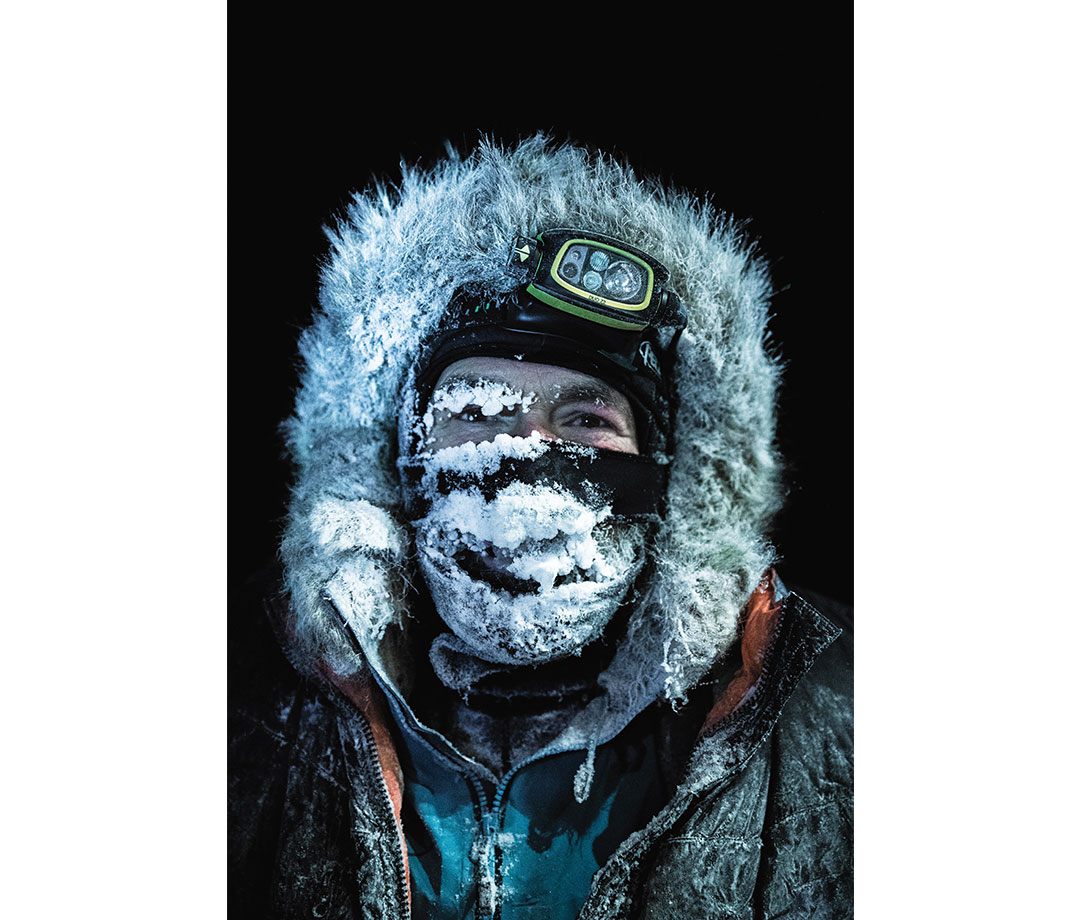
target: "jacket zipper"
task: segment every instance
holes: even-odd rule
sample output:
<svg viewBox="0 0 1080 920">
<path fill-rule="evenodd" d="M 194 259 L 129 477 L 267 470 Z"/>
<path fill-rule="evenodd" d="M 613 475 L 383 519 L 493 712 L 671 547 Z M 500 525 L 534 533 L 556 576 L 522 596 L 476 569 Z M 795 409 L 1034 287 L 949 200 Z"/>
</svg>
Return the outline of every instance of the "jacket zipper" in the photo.
<svg viewBox="0 0 1080 920">
<path fill-rule="evenodd" d="M 466 777 L 476 797 L 479 810 L 479 820 L 482 843 L 480 852 L 477 853 L 475 878 L 476 882 L 477 914 L 478 920 L 495 920 L 499 910 L 498 882 L 497 836 L 498 821 L 496 813 L 488 804 L 486 794 L 480 779 L 467 772 Z"/>
<path fill-rule="evenodd" d="M 390 825 L 394 830 L 396 837 L 398 832 L 398 822 L 394 814 L 393 803 L 379 763 L 377 749 L 372 728 L 363 713 L 358 713 L 360 720 L 368 769 L 376 775 L 378 784 L 382 791 L 382 802 Z M 395 845 L 395 864 L 398 899 L 398 916 L 403 920 L 410 920 L 409 895 L 405 861 L 406 857 L 401 847 Z"/>
<path fill-rule="evenodd" d="M 480 810 L 480 827 L 484 842 L 484 866 L 482 871 L 478 863 L 477 892 L 478 917 L 482 920 L 497 920 L 500 914 L 500 900 L 498 896 L 498 872 L 500 851 L 498 841 L 498 831 L 502 821 L 503 800 L 514 777 L 527 766 L 560 753 L 569 753 L 573 748 L 566 751 L 541 752 L 530 757 L 510 770 L 498 783 L 490 807 L 481 781 L 469 771 L 465 774 L 477 798 Z"/>
<path fill-rule="evenodd" d="M 366 751 L 367 767 L 375 776 L 378 786 L 382 791 L 382 801 L 389 826 L 404 839 L 404 834 L 394 813 L 393 802 L 387 785 L 383 776 L 373 731 L 366 715 L 338 688 L 328 681 L 327 685 L 336 696 L 346 704 L 347 710 L 359 717 Z M 401 920 L 411 920 L 408 876 L 406 863 L 407 854 L 403 846 L 395 846 L 395 865 L 398 896 L 398 914 Z M 321 598 L 330 608 L 342 627 L 354 651 L 362 660 L 366 660 L 362 646 L 351 625 L 338 608 L 334 600 L 324 593 Z"/>
</svg>

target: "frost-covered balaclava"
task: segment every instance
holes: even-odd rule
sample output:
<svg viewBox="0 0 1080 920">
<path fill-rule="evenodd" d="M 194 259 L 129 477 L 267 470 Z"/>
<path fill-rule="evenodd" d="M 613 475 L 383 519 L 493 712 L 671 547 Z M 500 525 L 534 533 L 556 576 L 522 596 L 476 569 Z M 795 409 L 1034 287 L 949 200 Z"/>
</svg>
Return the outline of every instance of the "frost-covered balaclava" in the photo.
<svg viewBox="0 0 1080 920">
<path fill-rule="evenodd" d="M 507 272 L 507 258 L 519 241 L 553 227 L 584 228 L 616 239 L 653 257 L 670 271 L 668 286 L 681 300 L 687 321 L 670 373 L 679 408 L 667 417 L 671 438 L 654 440 L 666 457 L 667 489 L 647 551 L 647 568 L 620 614 L 617 634 L 598 626 L 615 648 L 599 680 L 604 711 L 631 710 L 647 699 L 684 697 L 735 639 L 739 613 L 775 558 L 765 528 L 780 504 L 779 465 L 773 440 L 777 361 L 765 348 L 769 284 L 765 268 L 735 223 L 706 203 L 643 178 L 609 158 L 535 137 L 507 149 L 488 143 L 467 158 L 454 154 L 428 168 L 406 168 L 398 184 L 357 195 L 329 233 L 331 246 L 323 269 L 319 310 L 300 340 L 302 372 L 295 410 L 285 427 L 296 473 L 281 552 L 292 609 L 287 625 L 294 659 L 347 675 L 371 667 L 399 685 L 407 683 L 416 649 L 417 564 L 428 536 L 438 546 L 454 523 L 453 497 L 416 517 L 406 506 L 398 460 L 408 460 L 411 448 L 400 444 L 398 425 L 403 405 L 422 417 L 427 402 L 417 392 L 417 369 L 459 291 L 496 299 L 521 289 L 521 279 Z M 511 576 L 556 589 L 574 586 L 587 573 L 619 595 L 640 557 L 631 529 L 619 529 L 619 495 L 607 496 L 575 519 L 570 500 L 553 494 L 546 499 L 560 551 L 499 565 Z M 476 526 L 463 541 L 468 554 L 511 552 L 506 519 L 527 515 L 530 482 L 472 507 Z M 547 654 L 539 637 L 505 649 L 497 635 L 475 636 L 461 622 L 451 635 L 497 661 Z M 597 633 L 595 621 L 556 643 L 555 655 Z M 645 413 L 652 411 L 647 394 L 625 393 Z M 495 518 L 501 527 L 498 541 L 479 531 Z M 439 580 L 439 554 L 422 564 Z M 652 446 L 642 446 L 642 457 L 659 463 Z M 414 536 L 409 520 L 430 519 Z M 608 544 L 608 531 L 628 536 Z"/>
<path fill-rule="evenodd" d="M 645 529 L 639 522 L 612 520 L 611 504 L 601 498 L 582 500 L 553 482 L 510 481 L 487 500 L 477 482 L 468 483 L 472 475 L 483 476 L 488 455 L 472 443 L 436 451 L 427 463 L 433 479 L 438 469 L 449 469 L 461 474 L 462 483 L 446 492 L 434 491 L 429 512 L 415 525 L 418 563 L 439 615 L 461 644 L 446 638 L 457 651 L 471 653 L 485 661 L 504 664 L 537 664 L 581 652 L 587 644 L 598 638 L 619 609 L 644 563 Z M 501 436 L 507 440 L 491 444 L 497 450 L 535 461 L 554 448 L 548 441 Z"/>
<path fill-rule="evenodd" d="M 419 566 L 439 615 L 455 636 L 438 637 L 433 661 L 438 671 L 442 646 L 497 664 L 538 664 L 581 652 L 587 644 L 598 638 L 624 602 L 645 561 L 646 523 L 634 518 L 614 515 L 611 493 L 583 476 L 575 461 L 596 462 L 598 450 L 569 443 L 499 433 L 491 440 L 417 452 L 409 463 L 418 474 L 414 492 L 425 513 L 416 521 L 416 547 Z M 488 380 L 436 393 L 433 405 L 470 400 L 466 405 L 490 406 L 495 400 L 503 410 L 528 412 L 529 393 L 516 393 Z"/>
</svg>

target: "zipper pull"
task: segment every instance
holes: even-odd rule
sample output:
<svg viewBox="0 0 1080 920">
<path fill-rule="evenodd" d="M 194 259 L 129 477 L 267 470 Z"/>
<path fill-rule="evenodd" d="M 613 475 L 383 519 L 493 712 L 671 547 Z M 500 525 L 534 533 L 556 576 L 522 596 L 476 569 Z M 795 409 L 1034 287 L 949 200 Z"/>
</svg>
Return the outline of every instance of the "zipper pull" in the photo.
<svg viewBox="0 0 1080 920">
<path fill-rule="evenodd" d="M 498 902 L 497 881 L 495 877 L 496 869 L 496 845 L 497 823 L 494 813 L 485 811 L 475 852 L 478 908 L 480 917 L 489 920 L 494 917 Z"/>
</svg>

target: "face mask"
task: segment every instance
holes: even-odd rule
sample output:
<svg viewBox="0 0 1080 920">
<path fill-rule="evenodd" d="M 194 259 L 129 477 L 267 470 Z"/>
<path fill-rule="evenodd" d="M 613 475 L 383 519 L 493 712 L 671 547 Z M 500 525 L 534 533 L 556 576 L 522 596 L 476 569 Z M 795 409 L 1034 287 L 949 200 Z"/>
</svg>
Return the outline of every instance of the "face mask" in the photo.
<svg viewBox="0 0 1080 920">
<path fill-rule="evenodd" d="M 536 438 L 500 436 L 491 442 L 469 443 L 437 451 L 419 463 L 420 488 L 427 504 L 427 513 L 416 522 L 416 542 L 420 568 L 440 618 L 481 659 L 498 664 L 536 664 L 573 655 L 599 636 L 626 599 L 644 563 L 646 525 L 614 515 L 602 491 L 575 484 L 573 494 L 551 475 L 546 455 L 582 449 Z M 509 461 L 515 476 L 509 481 L 494 474 Z"/>
</svg>

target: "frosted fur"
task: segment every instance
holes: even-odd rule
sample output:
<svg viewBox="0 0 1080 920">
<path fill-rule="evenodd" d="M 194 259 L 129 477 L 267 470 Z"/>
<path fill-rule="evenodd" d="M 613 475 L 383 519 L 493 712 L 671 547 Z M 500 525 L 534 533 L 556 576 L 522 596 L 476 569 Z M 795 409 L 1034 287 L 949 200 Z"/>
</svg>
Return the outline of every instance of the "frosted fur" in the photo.
<svg viewBox="0 0 1080 920">
<path fill-rule="evenodd" d="M 610 235 L 648 252 L 667 266 L 690 319 L 676 366 L 679 406 L 669 492 L 669 510 L 655 541 L 654 573 L 629 622 L 627 635 L 603 679 L 610 707 L 633 706 L 652 694 L 678 701 L 734 639 L 738 614 L 774 557 L 763 531 L 779 504 L 779 470 L 774 447 L 774 396 L 779 369 L 765 347 L 769 284 L 765 269 L 732 221 L 703 202 L 651 183 L 611 160 L 535 137 L 509 150 L 486 144 L 466 159 L 452 154 L 429 169 L 405 168 L 399 185 L 358 194 L 328 234 L 332 245 L 321 275 L 320 309 L 299 342 L 303 369 L 294 413 L 284 426 L 297 473 L 281 551 L 296 618 L 292 625 L 298 660 L 321 658 L 343 673 L 364 667 L 345 642 L 323 598 L 330 596 L 372 654 L 391 655 L 386 645 L 390 627 L 408 631 L 407 590 L 410 535 L 402 525 L 396 460 L 399 412 L 411 406 L 411 372 L 421 342 L 435 327 L 454 289 L 465 283 L 497 293 L 516 285 L 503 269 L 513 238 L 555 226 L 580 226 Z"/>
</svg>

